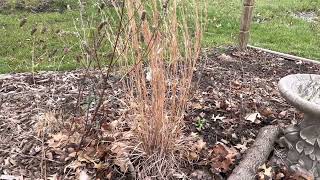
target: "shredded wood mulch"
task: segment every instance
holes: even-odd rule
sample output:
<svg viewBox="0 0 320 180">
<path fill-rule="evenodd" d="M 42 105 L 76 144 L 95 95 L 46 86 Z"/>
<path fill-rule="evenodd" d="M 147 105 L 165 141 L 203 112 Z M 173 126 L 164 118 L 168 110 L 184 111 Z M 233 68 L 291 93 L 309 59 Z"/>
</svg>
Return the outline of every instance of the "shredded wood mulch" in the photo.
<svg viewBox="0 0 320 180">
<path fill-rule="evenodd" d="M 94 105 L 98 102 L 99 88 L 102 83 L 98 72 L 90 72 L 86 80 L 82 70 L 68 72 L 46 72 L 37 74 L 25 73 L 6 75 L 0 75 L 0 178 L 21 177 L 32 179 L 48 177 L 59 179 L 76 179 L 80 176 L 86 176 L 96 179 L 131 179 L 130 174 L 123 172 L 124 164 L 119 162 L 116 158 L 117 153 L 110 142 L 114 138 L 111 130 L 116 123 L 121 123 L 122 136 L 129 131 L 124 115 L 127 109 L 121 84 L 116 82 L 120 79 L 113 75 L 108 81 L 105 101 L 95 123 L 90 121 L 91 131 L 84 130 L 79 124 L 85 124 L 94 110 Z M 291 61 L 269 54 L 252 50 L 245 52 L 239 52 L 232 48 L 208 50 L 196 70 L 193 82 L 194 86 L 185 119 L 186 123 L 186 133 L 196 133 L 203 138 L 206 143 L 206 148 L 200 158 L 194 159 L 194 166 L 188 166 L 185 175 L 195 179 L 223 179 L 227 177 L 253 142 L 260 128 L 276 123 L 282 127 L 302 119 L 302 114 L 286 103 L 279 93 L 277 86 L 279 79 L 289 74 L 300 73 L 319 73 L 320 65 L 304 62 Z M 274 169 L 272 174 L 260 174 L 260 176 L 279 176 Z M 75 132 L 75 126 L 81 130 Z"/>
</svg>

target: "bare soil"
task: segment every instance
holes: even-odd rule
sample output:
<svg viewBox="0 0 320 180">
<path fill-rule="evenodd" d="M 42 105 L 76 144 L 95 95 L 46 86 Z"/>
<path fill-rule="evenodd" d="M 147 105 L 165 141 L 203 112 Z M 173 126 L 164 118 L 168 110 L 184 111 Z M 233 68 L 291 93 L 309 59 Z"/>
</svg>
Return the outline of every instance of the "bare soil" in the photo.
<svg viewBox="0 0 320 180">
<path fill-rule="evenodd" d="M 319 18 L 318 17 L 316 12 L 311 11 L 307 11 L 305 12 L 298 12 L 294 14 L 293 13 L 293 17 L 301 19 L 308 22 L 314 22 L 318 21 Z"/>
<path fill-rule="evenodd" d="M 121 172 L 121 167 L 114 165 L 115 159 L 108 145 L 110 138 L 100 134 L 105 125 L 121 119 L 125 122 L 125 117 L 121 116 L 126 112 L 126 106 L 124 98 L 124 91 L 116 76 L 112 76 L 108 81 L 107 95 L 102 110 L 98 115 L 97 122 L 91 123 L 95 124 L 92 132 L 79 131 L 77 136 L 70 136 L 66 139 L 64 135 L 53 135 L 62 130 L 57 126 L 47 128 L 41 121 L 46 118 L 46 123 L 58 124 L 68 126 L 77 123 L 86 123 L 77 112 L 93 112 L 99 91 L 92 86 L 99 87 L 101 83 L 98 73 L 94 72 L 89 73 L 89 78 L 83 81 L 83 70 L 68 72 L 48 72 L 36 74 L 25 73 L 6 75 L 0 75 L 0 175 L 12 175 L 32 179 L 47 177 L 55 177 L 59 179 L 76 179 L 82 173 L 75 170 L 79 167 L 86 169 L 86 173 L 95 179 L 130 179 L 130 175 Z M 196 70 L 193 82 L 193 88 L 185 118 L 186 126 L 186 135 L 192 132 L 199 134 L 206 143 L 206 149 L 198 160 L 194 160 L 194 166 L 186 166 L 186 175 L 195 179 L 224 179 L 230 174 L 233 168 L 237 165 L 246 149 L 252 144 L 260 128 L 272 124 L 277 124 L 282 127 L 302 119 L 302 114 L 286 103 L 279 93 L 277 86 L 279 79 L 289 74 L 300 73 L 312 73 L 319 74 L 320 65 L 307 62 L 290 61 L 273 55 L 253 50 L 246 52 L 240 52 L 230 47 L 222 49 L 208 49 L 205 57 L 203 57 Z M 94 162 L 84 158 L 76 166 L 74 152 L 83 151 L 80 149 L 86 149 L 85 157 L 91 157 Z M 222 148 L 232 159 L 224 159 L 216 155 Z M 129 131 L 129 127 L 123 128 L 124 132 Z M 72 143 L 68 142 L 73 138 L 77 140 Z M 109 165 L 101 167 L 96 163 Z M 54 115 L 53 119 L 49 112 Z M 83 133 L 87 137 L 83 138 Z"/>
</svg>

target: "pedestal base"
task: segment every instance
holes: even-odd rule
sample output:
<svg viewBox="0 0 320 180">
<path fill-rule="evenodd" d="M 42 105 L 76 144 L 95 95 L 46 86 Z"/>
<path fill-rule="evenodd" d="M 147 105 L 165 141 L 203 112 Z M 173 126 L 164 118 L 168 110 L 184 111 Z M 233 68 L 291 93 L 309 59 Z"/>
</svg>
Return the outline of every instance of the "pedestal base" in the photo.
<svg viewBox="0 0 320 180">
<path fill-rule="evenodd" d="M 314 175 L 314 177 L 320 177 L 320 120 L 317 118 L 313 118 L 307 116 L 304 121 L 298 125 L 292 125 L 288 127 L 284 130 L 284 136 L 280 138 L 280 142 L 287 148 L 287 162 L 291 169 L 295 169 L 298 167 L 308 171 Z"/>
</svg>

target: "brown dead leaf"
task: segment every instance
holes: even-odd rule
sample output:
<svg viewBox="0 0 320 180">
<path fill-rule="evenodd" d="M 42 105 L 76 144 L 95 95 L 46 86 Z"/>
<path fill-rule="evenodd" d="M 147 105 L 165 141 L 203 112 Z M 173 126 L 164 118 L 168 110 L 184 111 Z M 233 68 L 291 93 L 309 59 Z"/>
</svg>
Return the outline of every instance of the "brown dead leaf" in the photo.
<svg viewBox="0 0 320 180">
<path fill-rule="evenodd" d="M 65 173 L 66 173 L 68 168 L 69 169 L 75 170 L 81 167 L 85 167 L 86 165 L 87 164 L 80 162 L 82 161 L 76 160 L 72 162 L 66 166 L 65 165 L 64 172 Z"/>
<path fill-rule="evenodd" d="M 205 149 L 206 147 L 206 142 L 204 142 L 202 138 L 200 138 L 197 134 L 193 133 L 191 133 L 190 138 L 191 138 L 189 143 L 190 149 L 188 152 L 187 157 L 190 160 L 198 160 L 200 156 L 201 151 Z"/>
<path fill-rule="evenodd" d="M 101 124 L 101 127 L 103 131 L 110 131 L 110 132 L 114 131 L 117 126 L 119 125 L 119 121 L 117 120 L 110 122 L 105 122 Z"/>
<path fill-rule="evenodd" d="M 231 84 L 233 88 L 237 89 L 241 89 L 241 87 L 242 83 L 240 81 L 236 80 L 234 81 L 232 81 Z"/>
<path fill-rule="evenodd" d="M 90 156 L 89 157 L 87 153 L 83 151 L 79 151 L 77 154 L 78 156 L 77 160 L 80 162 L 86 162 L 87 163 L 94 162 L 94 161 Z"/>
<path fill-rule="evenodd" d="M 75 132 L 69 137 L 68 138 L 68 143 L 77 144 L 79 144 L 82 138 L 82 136 L 79 132 Z"/>
<path fill-rule="evenodd" d="M 224 54 L 222 54 L 219 56 L 218 57 L 219 60 L 224 61 L 233 61 L 233 58 L 230 56 L 223 53 Z"/>
<path fill-rule="evenodd" d="M 260 113 L 262 116 L 267 117 L 268 117 L 274 114 L 271 108 L 267 107 L 265 109 L 264 107 Z"/>
<path fill-rule="evenodd" d="M 203 141 L 203 139 L 200 139 L 200 141 L 199 139 L 195 145 L 195 149 L 198 151 L 196 152 L 199 152 L 205 148 L 206 146 L 206 142 Z"/>
<path fill-rule="evenodd" d="M 121 142 L 116 142 L 112 144 L 111 151 L 114 153 L 118 156 L 122 156 L 127 155 L 127 153 L 126 149 L 127 145 L 125 143 Z"/>
<path fill-rule="evenodd" d="M 197 160 L 199 159 L 199 157 L 198 153 L 194 152 L 190 152 L 188 158 L 190 160 L 194 160 L 192 161 Z"/>
<path fill-rule="evenodd" d="M 68 140 L 68 136 L 66 135 L 61 132 L 57 133 L 59 134 L 55 134 L 51 135 L 51 139 L 48 140 L 48 146 L 52 148 L 57 148 L 67 141 Z"/>
<path fill-rule="evenodd" d="M 100 162 L 98 163 L 94 163 L 94 168 L 98 170 L 102 170 L 107 168 L 109 165 L 105 163 Z"/>
<path fill-rule="evenodd" d="M 281 180 L 286 176 L 281 172 L 277 173 L 277 174 L 275 178 L 277 180 Z"/>
<path fill-rule="evenodd" d="M 198 110 L 203 109 L 203 106 L 199 103 L 192 103 L 192 105 L 191 105 L 193 109 L 194 109 Z"/>
<path fill-rule="evenodd" d="M 48 159 L 53 160 L 53 156 L 52 152 L 48 151 L 47 153 L 46 151 L 46 156 Z"/>
<path fill-rule="evenodd" d="M 128 158 L 117 158 L 114 160 L 114 164 L 115 164 L 120 167 L 121 172 L 125 173 L 128 172 L 129 168 L 130 168 L 131 162 Z"/>
<path fill-rule="evenodd" d="M 63 160 L 66 161 L 67 161 L 71 159 L 76 157 L 77 156 L 77 152 L 71 152 L 73 153 L 69 153 L 68 156 Z"/>
<path fill-rule="evenodd" d="M 238 153 L 236 149 L 227 147 L 226 145 L 222 143 L 218 143 L 212 148 L 211 157 L 212 155 L 211 162 L 211 166 L 215 173 L 216 172 L 224 172 L 224 173 L 230 170 L 230 168 L 234 163 L 238 155 Z"/>
<path fill-rule="evenodd" d="M 107 174 L 106 177 L 108 180 L 111 180 L 112 178 L 112 174 L 113 176 L 112 172 L 111 172 Z"/>
<path fill-rule="evenodd" d="M 283 111 L 278 114 L 278 118 L 280 118 L 281 119 L 286 117 L 288 113 L 288 111 L 286 110 L 284 111 Z"/>
<path fill-rule="evenodd" d="M 120 170 L 125 173 L 134 169 L 132 163 L 128 157 L 127 146 L 125 143 L 121 142 L 117 142 L 113 143 L 111 148 L 111 152 L 115 154 L 114 164 L 115 164 L 120 167 Z"/>
</svg>

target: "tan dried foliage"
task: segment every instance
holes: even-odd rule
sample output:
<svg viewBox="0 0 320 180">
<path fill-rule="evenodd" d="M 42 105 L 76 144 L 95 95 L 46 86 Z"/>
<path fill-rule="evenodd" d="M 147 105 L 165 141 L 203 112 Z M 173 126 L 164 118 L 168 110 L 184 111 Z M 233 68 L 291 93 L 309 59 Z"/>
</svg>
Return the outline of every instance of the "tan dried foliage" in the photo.
<svg viewBox="0 0 320 180">
<path fill-rule="evenodd" d="M 148 160 L 142 164 L 145 164 L 138 177 L 142 178 L 155 175 L 161 178 L 168 178 L 169 170 L 178 167 L 180 155 L 176 152 L 183 152 L 186 148 L 186 140 L 183 136 L 183 132 L 184 124 L 183 119 L 189 94 L 193 72 L 200 54 L 202 34 L 201 14 L 199 4 L 193 0 L 183 1 L 174 0 L 170 1 L 154 0 L 148 1 L 134 0 L 136 1 L 128 0 L 125 5 L 129 21 L 125 36 L 121 40 L 131 39 L 129 43 L 125 41 L 119 44 L 126 44 L 121 61 L 125 65 L 130 69 L 128 82 L 126 81 L 133 116 L 134 136 L 139 145 L 139 148 L 148 155 Z"/>
<path fill-rule="evenodd" d="M 222 143 L 218 143 L 212 148 L 211 153 L 211 166 L 213 170 L 213 172 L 222 172 L 226 173 L 234 163 L 237 158 L 239 154 L 237 150 L 232 147 L 230 148 L 226 146 L 226 145 Z"/>
</svg>

